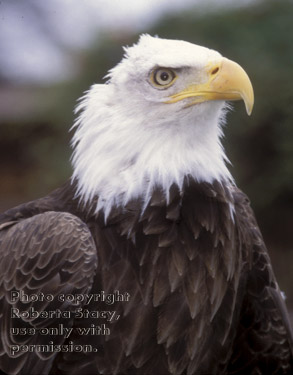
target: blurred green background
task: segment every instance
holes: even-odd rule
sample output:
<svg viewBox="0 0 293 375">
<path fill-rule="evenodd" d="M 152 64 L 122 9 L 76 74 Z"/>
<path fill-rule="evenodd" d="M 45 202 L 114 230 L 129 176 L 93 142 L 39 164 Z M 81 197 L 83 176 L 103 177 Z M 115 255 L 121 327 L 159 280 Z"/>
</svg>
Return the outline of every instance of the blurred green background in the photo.
<svg viewBox="0 0 293 375">
<path fill-rule="evenodd" d="M 186 10 L 164 15 L 145 29 L 141 31 L 167 38 L 182 39 L 218 50 L 225 56 L 240 63 L 250 76 L 255 90 L 255 106 L 251 118 L 246 115 L 243 103 L 233 104 L 233 109 L 229 114 L 225 134 L 224 144 L 229 158 L 232 162 L 231 170 L 239 187 L 247 193 L 251 201 L 270 253 L 278 280 L 288 299 L 288 304 L 293 310 L 293 251 L 292 247 L 293 217 L 293 32 L 293 2 L 289 0 L 267 0 L 253 2 L 239 8 L 219 7 L 214 11 L 195 5 Z M 74 119 L 73 110 L 77 100 L 92 83 L 101 82 L 107 71 L 121 59 L 123 52 L 121 46 L 137 42 L 138 32 L 129 29 L 100 32 L 87 48 L 65 47 L 77 69 L 71 77 L 51 84 L 47 82 L 20 82 L 8 79 L 0 67 L 0 183 L 0 210 L 46 194 L 66 180 L 71 175 L 70 156 L 71 152 L 69 144 L 72 135 L 69 131 Z"/>
</svg>

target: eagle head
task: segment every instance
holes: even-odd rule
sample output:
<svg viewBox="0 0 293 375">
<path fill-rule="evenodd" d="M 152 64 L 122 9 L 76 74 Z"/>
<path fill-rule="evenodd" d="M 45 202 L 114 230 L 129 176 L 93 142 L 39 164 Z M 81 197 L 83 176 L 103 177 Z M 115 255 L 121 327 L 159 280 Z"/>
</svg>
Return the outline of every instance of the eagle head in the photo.
<svg viewBox="0 0 293 375">
<path fill-rule="evenodd" d="M 180 40 L 169 40 L 142 34 L 137 44 L 124 48 L 125 54 L 121 62 L 108 72 L 106 84 L 94 84 L 83 98 L 77 109 L 79 115 L 74 126 L 76 130 L 73 139 L 73 178 L 77 183 L 78 189 L 77 193 L 83 202 L 88 203 L 98 196 L 96 211 L 103 209 L 107 215 L 113 206 L 125 205 L 130 199 L 141 198 L 147 203 L 154 188 L 161 188 L 166 194 L 167 200 L 170 186 L 175 183 L 181 190 L 185 176 L 191 176 L 196 180 L 210 182 L 216 180 L 234 182 L 226 166 L 227 159 L 221 144 L 222 128 L 228 106 L 225 101 L 243 100 L 248 114 L 252 111 L 254 98 L 252 85 L 247 75 L 240 65 L 222 56 L 216 51 Z"/>
</svg>

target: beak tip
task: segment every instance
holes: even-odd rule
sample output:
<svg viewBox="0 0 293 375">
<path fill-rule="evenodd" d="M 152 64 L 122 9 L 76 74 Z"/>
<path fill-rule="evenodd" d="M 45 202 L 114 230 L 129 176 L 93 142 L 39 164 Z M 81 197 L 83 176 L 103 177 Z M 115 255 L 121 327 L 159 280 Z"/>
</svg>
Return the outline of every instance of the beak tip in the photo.
<svg viewBox="0 0 293 375">
<path fill-rule="evenodd" d="M 251 115 L 253 110 L 254 104 L 254 95 L 252 86 L 250 82 L 251 81 L 247 81 L 250 83 L 248 93 L 249 91 L 249 95 L 240 95 L 242 96 L 242 100 L 244 101 L 247 114 L 249 116 Z"/>
<path fill-rule="evenodd" d="M 247 101 L 244 100 L 247 114 L 249 116 L 251 116 L 253 109 L 254 105 L 254 101 L 253 100 Z"/>
<path fill-rule="evenodd" d="M 246 108 L 247 115 L 250 116 L 251 116 L 252 112 L 252 108 Z"/>
</svg>

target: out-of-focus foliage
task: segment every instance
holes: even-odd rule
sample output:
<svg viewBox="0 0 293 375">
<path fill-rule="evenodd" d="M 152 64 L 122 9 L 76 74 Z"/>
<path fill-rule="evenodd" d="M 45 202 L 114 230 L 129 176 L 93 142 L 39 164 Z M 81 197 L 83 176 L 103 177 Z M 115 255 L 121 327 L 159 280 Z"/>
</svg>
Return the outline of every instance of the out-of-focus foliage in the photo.
<svg viewBox="0 0 293 375">
<path fill-rule="evenodd" d="M 157 34 L 161 37 L 181 39 L 213 48 L 242 65 L 249 74 L 255 90 L 255 108 L 250 118 L 246 115 L 243 103 L 233 104 L 234 110 L 228 114 L 228 124 L 224 144 L 230 159 L 233 163 L 232 171 L 237 183 L 250 197 L 265 236 L 275 248 L 283 248 L 288 263 L 293 260 L 292 252 L 288 251 L 292 243 L 293 215 L 293 85 L 293 2 L 289 0 L 266 0 L 250 7 L 224 11 L 201 13 L 198 7 L 181 14 L 163 19 L 150 30 L 144 30 L 152 35 Z M 47 88 L 34 88 L 22 97 L 30 95 L 35 106 L 35 110 L 17 114 L 18 103 L 11 104 L 11 117 L 6 116 L 1 125 L 0 151 L 1 195 L 9 196 L 10 201 L 22 200 L 44 194 L 70 176 L 70 164 L 67 160 L 70 154 L 68 130 L 73 122 L 73 109 L 77 99 L 92 83 L 100 82 L 107 71 L 121 59 L 123 53 L 121 45 L 131 44 L 137 40 L 137 35 L 111 33 L 99 38 L 92 48 L 75 53 L 73 57 L 79 66 L 79 73 L 73 81 Z M 10 203 L 2 199 L 3 209 Z M 292 277 L 285 282 L 293 285 Z"/>
</svg>

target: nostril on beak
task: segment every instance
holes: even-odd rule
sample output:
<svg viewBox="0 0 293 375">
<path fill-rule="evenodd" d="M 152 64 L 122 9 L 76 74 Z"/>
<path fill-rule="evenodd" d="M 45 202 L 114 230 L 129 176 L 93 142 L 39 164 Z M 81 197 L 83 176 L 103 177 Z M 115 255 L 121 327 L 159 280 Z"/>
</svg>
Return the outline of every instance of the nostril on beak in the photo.
<svg viewBox="0 0 293 375">
<path fill-rule="evenodd" d="M 219 71 L 219 67 L 215 67 L 211 72 L 211 75 L 214 75 Z"/>
</svg>

